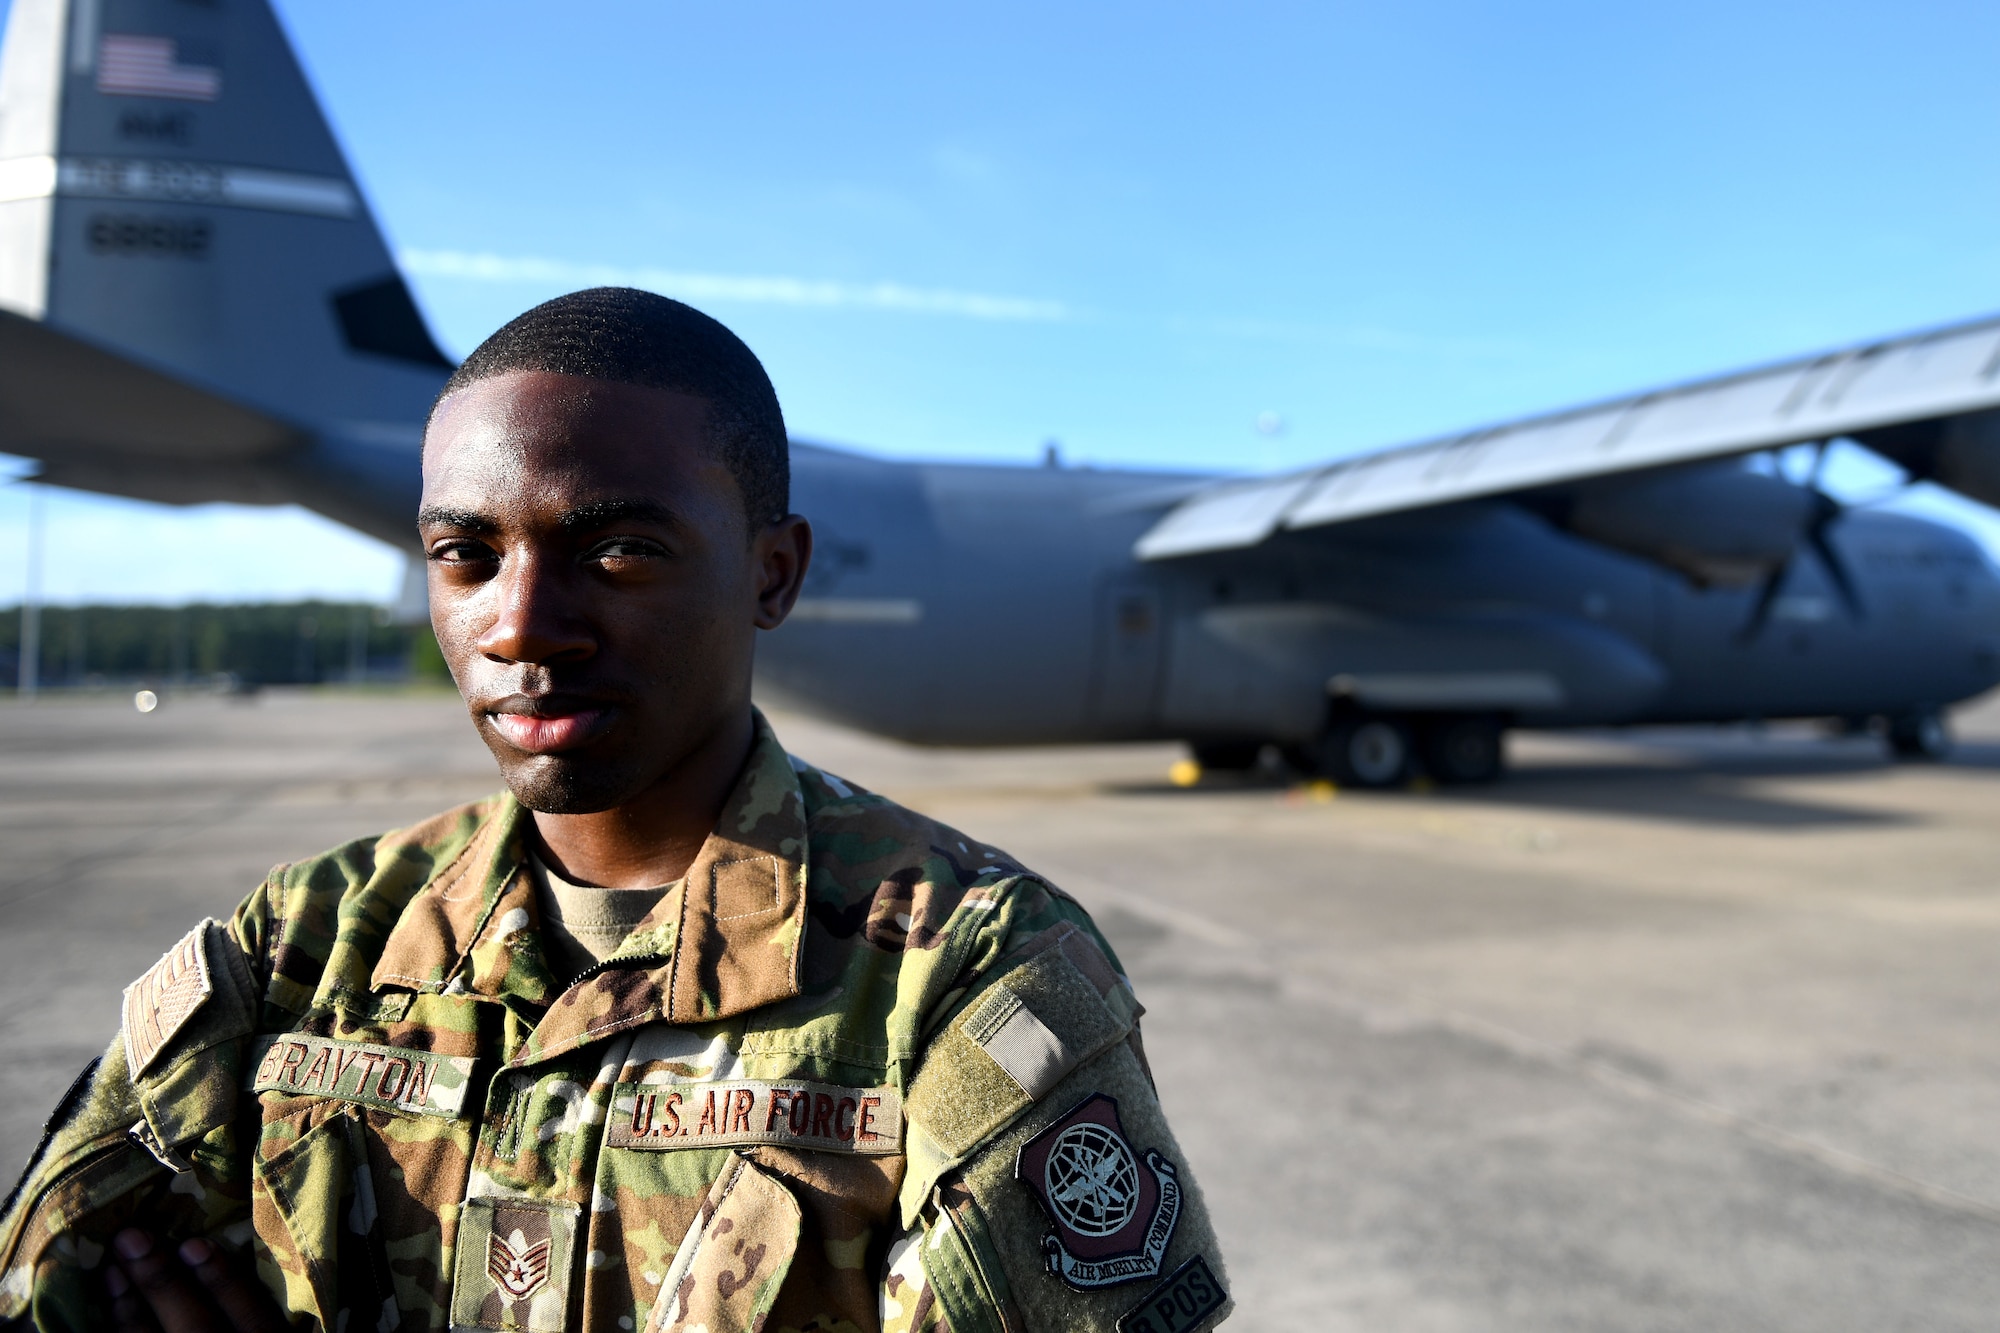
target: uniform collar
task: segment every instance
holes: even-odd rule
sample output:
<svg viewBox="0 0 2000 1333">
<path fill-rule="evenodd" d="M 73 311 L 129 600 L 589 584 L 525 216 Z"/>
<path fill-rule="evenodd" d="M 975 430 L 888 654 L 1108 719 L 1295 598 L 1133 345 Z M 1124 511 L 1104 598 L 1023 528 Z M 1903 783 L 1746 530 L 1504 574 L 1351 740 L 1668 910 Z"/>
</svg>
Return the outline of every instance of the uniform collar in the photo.
<svg viewBox="0 0 2000 1333">
<path fill-rule="evenodd" d="M 520 1001 L 547 1009 L 512 1063 L 532 1062 L 650 1021 L 690 1024 L 726 1018 L 798 995 L 800 954 L 805 927 L 807 842 L 804 801 L 790 760 L 761 714 L 755 713 L 752 750 L 716 824 L 677 890 L 667 895 L 603 967 L 566 991 L 551 977 L 536 927 L 539 919 L 526 858 L 528 818 L 514 798 L 504 796 L 461 854 L 436 874 L 406 906 L 388 938 L 370 981 L 375 991 L 392 988 Z"/>
</svg>

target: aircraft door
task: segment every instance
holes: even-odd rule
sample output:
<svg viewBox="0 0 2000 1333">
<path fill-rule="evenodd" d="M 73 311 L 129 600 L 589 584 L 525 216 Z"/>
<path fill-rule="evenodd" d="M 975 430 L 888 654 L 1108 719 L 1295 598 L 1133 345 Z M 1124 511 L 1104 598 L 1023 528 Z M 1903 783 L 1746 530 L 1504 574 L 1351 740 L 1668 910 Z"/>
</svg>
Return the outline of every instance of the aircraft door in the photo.
<svg viewBox="0 0 2000 1333">
<path fill-rule="evenodd" d="M 1146 734 L 1156 725 L 1164 639 L 1163 602 L 1160 589 L 1127 579 L 1113 579 L 1100 586 L 1097 602 L 1096 660 L 1092 679 L 1091 716 L 1096 730 L 1110 736 Z"/>
</svg>

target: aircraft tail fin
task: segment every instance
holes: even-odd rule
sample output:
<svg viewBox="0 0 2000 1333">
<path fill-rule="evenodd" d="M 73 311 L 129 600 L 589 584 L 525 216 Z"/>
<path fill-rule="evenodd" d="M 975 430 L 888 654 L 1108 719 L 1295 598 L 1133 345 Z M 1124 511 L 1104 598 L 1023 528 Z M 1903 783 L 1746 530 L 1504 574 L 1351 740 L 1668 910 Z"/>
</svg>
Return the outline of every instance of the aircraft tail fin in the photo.
<svg viewBox="0 0 2000 1333">
<path fill-rule="evenodd" d="M 86 414 L 32 401 L 41 390 L 28 376 L 0 375 L 0 449 L 44 460 L 49 479 L 90 486 L 90 475 L 117 479 L 124 493 L 177 502 L 258 495 L 296 501 L 405 544 L 409 521 L 380 492 L 385 483 L 414 500 L 416 439 L 425 408 L 451 367 L 431 338 L 267 0 L 14 0 L 0 57 L 0 306 L 58 335 L 43 351 L 75 366 L 90 361 L 69 344 L 97 349 L 271 425 L 258 450 L 245 454 L 244 433 L 182 431 L 174 449 L 94 427 Z M 62 417 L 74 428 L 65 438 L 23 436 L 24 422 Z M 33 331 L 10 326 L 4 338 L 32 343 Z"/>
</svg>

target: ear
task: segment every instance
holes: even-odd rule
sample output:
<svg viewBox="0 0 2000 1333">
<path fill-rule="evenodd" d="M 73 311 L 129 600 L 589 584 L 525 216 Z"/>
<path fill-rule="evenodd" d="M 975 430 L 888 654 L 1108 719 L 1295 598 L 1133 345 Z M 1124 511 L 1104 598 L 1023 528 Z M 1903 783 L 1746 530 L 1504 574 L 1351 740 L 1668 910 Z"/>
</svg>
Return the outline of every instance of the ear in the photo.
<svg viewBox="0 0 2000 1333">
<path fill-rule="evenodd" d="M 758 595 L 753 621 L 758 629 L 776 629 L 788 616 L 800 593 L 812 556 L 813 536 L 809 522 L 801 515 L 791 514 L 766 527 L 755 539 L 754 548 L 758 580 Z"/>
</svg>

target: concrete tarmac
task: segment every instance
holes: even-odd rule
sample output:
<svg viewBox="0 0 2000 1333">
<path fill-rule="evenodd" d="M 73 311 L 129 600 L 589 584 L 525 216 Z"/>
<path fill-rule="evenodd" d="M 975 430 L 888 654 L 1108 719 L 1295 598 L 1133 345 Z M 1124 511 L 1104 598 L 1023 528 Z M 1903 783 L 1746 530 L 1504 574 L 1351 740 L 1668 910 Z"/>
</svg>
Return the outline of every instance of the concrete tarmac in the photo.
<svg viewBox="0 0 2000 1333">
<path fill-rule="evenodd" d="M 1182 791 L 1165 782 L 1170 745 L 996 752 L 911 750 L 794 716 L 774 718 L 793 751 L 1008 849 L 1073 891 L 1104 925 L 1148 1007 L 1146 1043 L 1183 1148 L 1217 1215 L 1244 1330 L 1990 1329 L 2000 1317 L 2000 886 L 2000 707 L 1962 715 L 1960 752 L 1943 766 L 1890 766 L 1872 743 L 1777 730 L 1515 738 L 1512 778 L 1488 790 L 1376 795 L 1221 781 Z M 51 1103 L 116 1026 L 118 990 L 203 914 L 224 916 L 272 864 L 408 821 L 498 786 L 455 698 L 321 695 L 172 700 L 144 717 L 120 699 L 0 707 L 0 1041 L 16 1054 L 0 1090 L 0 1161 L 24 1158 Z"/>
</svg>

